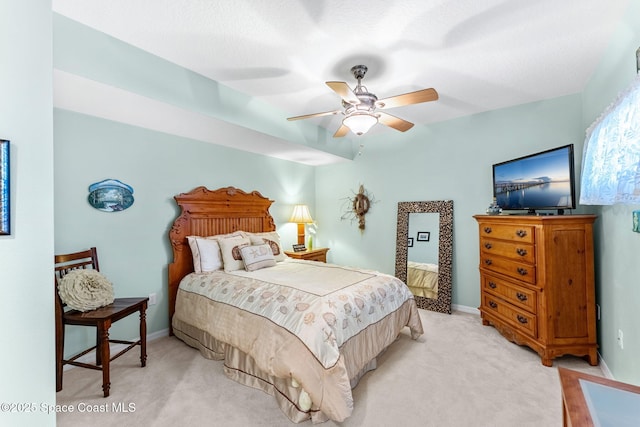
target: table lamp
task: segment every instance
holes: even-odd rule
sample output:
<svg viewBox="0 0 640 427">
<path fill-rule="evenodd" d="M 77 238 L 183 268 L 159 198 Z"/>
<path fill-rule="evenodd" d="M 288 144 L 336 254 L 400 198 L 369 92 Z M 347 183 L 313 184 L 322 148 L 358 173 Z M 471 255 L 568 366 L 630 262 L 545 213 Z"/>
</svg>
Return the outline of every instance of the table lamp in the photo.
<svg viewBox="0 0 640 427">
<path fill-rule="evenodd" d="M 305 224 L 313 223 L 313 220 L 310 214 L 308 205 L 295 205 L 289 222 L 297 223 L 298 227 L 298 244 L 305 244 Z"/>
</svg>

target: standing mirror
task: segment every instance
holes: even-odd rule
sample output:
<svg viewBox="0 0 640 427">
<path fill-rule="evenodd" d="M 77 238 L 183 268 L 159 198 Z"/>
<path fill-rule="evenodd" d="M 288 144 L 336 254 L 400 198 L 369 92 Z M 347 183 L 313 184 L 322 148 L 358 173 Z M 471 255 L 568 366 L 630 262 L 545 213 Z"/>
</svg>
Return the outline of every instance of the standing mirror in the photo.
<svg viewBox="0 0 640 427">
<path fill-rule="evenodd" d="M 398 202 L 396 256 L 395 275 L 409 286 L 414 294 L 418 308 L 451 314 L 452 255 L 453 201 L 422 201 L 418 202 Z"/>
</svg>

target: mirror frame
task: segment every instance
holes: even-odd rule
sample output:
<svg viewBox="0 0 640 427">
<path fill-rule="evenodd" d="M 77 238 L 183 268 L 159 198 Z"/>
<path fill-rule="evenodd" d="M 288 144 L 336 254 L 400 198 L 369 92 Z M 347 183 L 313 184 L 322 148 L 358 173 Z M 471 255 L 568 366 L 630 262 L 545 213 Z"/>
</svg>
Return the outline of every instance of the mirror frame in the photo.
<svg viewBox="0 0 640 427">
<path fill-rule="evenodd" d="M 438 262 L 438 299 L 433 299 L 414 295 L 418 308 L 444 313 L 451 314 L 453 231 L 453 200 L 439 201 L 398 202 L 396 255 L 395 276 L 406 283 L 407 275 L 407 260 L 408 250 L 407 245 L 408 237 L 409 213 L 439 213 L 439 239 Z"/>
</svg>

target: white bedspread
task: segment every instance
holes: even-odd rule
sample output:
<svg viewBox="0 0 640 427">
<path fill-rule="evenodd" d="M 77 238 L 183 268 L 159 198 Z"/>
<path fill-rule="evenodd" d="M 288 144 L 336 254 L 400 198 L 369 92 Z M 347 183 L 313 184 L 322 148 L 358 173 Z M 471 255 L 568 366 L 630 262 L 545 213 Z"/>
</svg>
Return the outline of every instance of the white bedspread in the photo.
<svg viewBox="0 0 640 427">
<path fill-rule="evenodd" d="M 184 278 L 180 285 L 180 290 L 201 295 L 213 300 L 234 306 L 269 319 L 299 337 L 320 362 L 325 369 L 333 366 L 339 361 L 341 345 L 370 325 L 376 323 L 414 297 L 406 286 L 395 277 L 370 270 L 355 269 L 315 262 L 288 259 L 275 266 L 251 272 L 241 271 L 226 273 L 221 271 L 203 274 L 192 273 Z M 423 330 L 416 330 L 414 338 L 421 334 Z M 235 276 L 232 281 L 228 274 Z"/>
</svg>

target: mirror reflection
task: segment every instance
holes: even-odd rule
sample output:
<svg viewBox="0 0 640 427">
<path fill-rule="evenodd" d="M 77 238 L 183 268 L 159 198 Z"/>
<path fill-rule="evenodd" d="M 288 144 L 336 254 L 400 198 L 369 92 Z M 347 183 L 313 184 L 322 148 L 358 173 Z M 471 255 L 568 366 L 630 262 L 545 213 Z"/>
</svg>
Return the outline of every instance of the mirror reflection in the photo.
<svg viewBox="0 0 640 427">
<path fill-rule="evenodd" d="M 405 282 L 414 294 L 418 307 L 445 313 L 451 313 L 452 230 L 453 218 L 453 201 L 421 201 L 417 202 L 398 202 L 396 262 L 396 277 Z"/>
<path fill-rule="evenodd" d="M 428 298 L 437 299 L 438 285 L 438 248 L 439 236 L 439 214 L 435 213 L 409 213 L 409 224 L 408 233 L 409 239 L 413 238 L 413 241 L 408 240 L 407 247 L 407 279 L 406 283 L 414 295 Z"/>
</svg>

